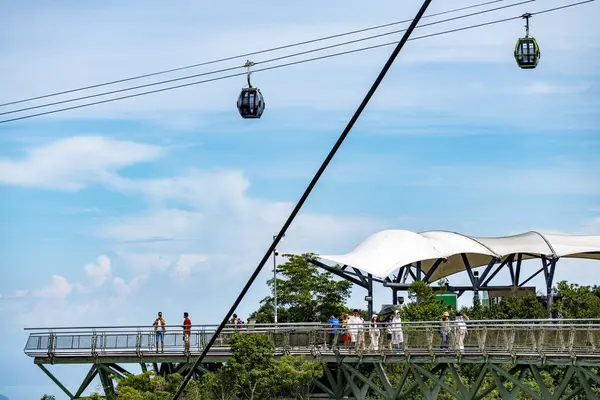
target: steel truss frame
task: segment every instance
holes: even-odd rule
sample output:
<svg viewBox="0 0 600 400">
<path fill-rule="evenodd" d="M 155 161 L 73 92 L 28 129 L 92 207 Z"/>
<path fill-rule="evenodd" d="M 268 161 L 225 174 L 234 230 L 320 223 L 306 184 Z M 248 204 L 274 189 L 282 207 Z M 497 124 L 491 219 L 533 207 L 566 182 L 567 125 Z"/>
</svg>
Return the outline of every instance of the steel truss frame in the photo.
<svg viewBox="0 0 600 400">
<path fill-rule="evenodd" d="M 576 366 L 565 366 L 560 380 L 553 391 L 548 388 L 540 372 L 543 370 L 534 365 L 517 365 L 508 370 L 494 364 L 480 364 L 476 379 L 470 384 L 462 379 L 457 364 L 439 363 L 428 368 L 427 365 L 412 363 L 402 364 L 403 369 L 399 380 L 391 380 L 383 363 L 362 363 L 356 364 L 340 362 L 335 364 L 331 363 L 326 364 L 323 378 L 316 382 L 311 398 L 349 399 L 362 400 L 375 398 L 389 400 L 409 398 L 420 398 L 428 400 L 436 400 L 441 392 L 445 394 L 444 398 L 450 398 L 460 400 L 475 400 L 484 399 L 496 389 L 502 399 L 515 400 L 520 392 L 529 398 L 536 400 L 599 399 L 600 379 L 597 371 L 593 371 L 592 367 Z M 529 373 L 539 388 L 539 392 L 533 390 L 523 382 Z"/>
<path fill-rule="evenodd" d="M 459 297 L 467 291 L 473 291 L 475 298 L 479 297 L 479 291 L 515 288 L 522 288 L 534 278 L 543 272 L 546 285 L 547 307 L 548 314 L 551 315 L 552 289 L 556 265 L 559 259 L 528 253 L 517 253 L 506 256 L 501 259 L 492 258 L 487 266 L 479 268 L 485 268 L 479 277 L 469 263 L 467 254 L 460 254 L 463 264 L 471 282 L 469 286 L 449 286 L 442 288 L 457 291 Z M 446 260 L 442 258 L 436 260 L 431 268 L 426 273 L 422 270 L 421 261 L 400 267 L 394 276 L 383 279 L 374 277 L 370 274 L 364 274 L 356 268 L 345 265 L 333 267 L 325 264 L 313 257 L 306 257 L 307 261 L 331 273 L 366 289 L 371 300 L 368 303 L 370 317 L 372 313 L 372 302 L 373 282 L 381 283 L 385 287 L 392 288 L 392 304 L 398 304 L 397 291 L 407 291 L 413 282 L 422 281 L 428 284 L 433 283 L 429 280 L 437 270 Z M 521 279 L 523 258 L 532 259 L 537 259 L 541 261 L 542 267 L 525 279 Z M 491 282 L 502 269 L 510 271 L 511 286 L 490 286 Z M 441 290 L 441 288 L 431 286 L 436 290 Z"/>
<path fill-rule="evenodd" d="M 116 384 L 120 380 L 133 374 L 121 366 L 115 363 L 96 363 L 92 364 L 88 372 L 74 395 L 44 364 L 38 363 L 37 366 L 67 395 L 69 399 L 75 400 L 80 399 L 84 392 L 90 385 L 97 376 L 104 392 L 104 397 L 109 400 L 116 400 Z M 143 372 L 149 371 L 148 366 L 156 375 L 165 377 L 177 373 L 183 375 L 189 372 L 194 363 L 188 362 L 175 363 L 171 362 L 165 362 L 161 363 L 139 363 Z M 212 364 L 200 365 L 195 372 L 194 379 L 200 379 L 204 373 L 215 371 L 221 364 Z"/>
</svg>

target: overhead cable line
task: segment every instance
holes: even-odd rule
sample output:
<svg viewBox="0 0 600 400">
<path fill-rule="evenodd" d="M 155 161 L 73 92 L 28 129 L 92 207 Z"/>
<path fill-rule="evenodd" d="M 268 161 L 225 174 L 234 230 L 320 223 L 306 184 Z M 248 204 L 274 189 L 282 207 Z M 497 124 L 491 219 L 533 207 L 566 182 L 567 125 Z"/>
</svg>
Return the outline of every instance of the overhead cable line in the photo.
<svg viewBox="0 0 600 400">
<path fill-rule="evenodd" d="M 199 67 L 251 56 L 285 49 L 318 42 L 356 34 L 411 22 L 413 20 L 409 19 L 374 26 L 346 32 L 318 38 L 294 43 L 247 53 L 184 66 L 136 76 L 101 83 L 48 94 L 9 102 L 0 104 L 0 107 L 17 104 L 70 93 L 126 82 L 140 79 Z M 492 4 L 502 2 L 507 0 L 493 0 L 473 5 L 457 8 L 428 15 L 422 18 L 428 18 L 466 10 L 481 7 Z"/>
<path fill-rule="evenodd" d="M 202 80 L 134 94 L 72 106 L 44 112 L 37 113 L 0 121 L 0 124 L 46 115 L 87 107 L 100 104 L 162 92 L 195 85 L 246 75 L 246 71 L 238 73 Z M 262 71 L 266 71 L 299 64 L 365 51 L 397 44 L 398 41 L 385 43 L 321 56 L 257 69 L 253 70 L 253 73 Z M 487 22 L 424 35 L 410 38 L 409 41 L 423 39 L 472 29 L 506 22 L 519 19 L 522 19 L 522 15 L 501 19 Z M 549 9 L 530 14 L 535 15 L 542 14 L 580 5 L 596 1 L 594 0 L 583 1 Z"/>
<path fill-rule="evenodd" d="M 125 88 L 63 100 L 4 112 L 0 112 L 0 116 L 63 104 L 98 97 L 130 91 L 170 83 L 231 71 L 245 67 L 245 65 L 237 65 L 239 66 L 230 67 L 166 80 Z M 264 64 L 285 59 L 352 44 L 375 39 L 407 31 L 405 29 L 401 29 L 353 40 L 317 48 L 256 62 L 254 62 L 254 65 Z M 421 28 L 440 24 L 500 10 L 536 1 L 537 0 L 526 0 L 520 2 L 498 7 L 446 19 L 418 26 L 417 28 Z"/>
<path fill-rule="evenodd" d="M 317 183 L 340 148 L 356 122 L 359 118 L 386 75 L 393 63 L 404 46 L 428 7 L 432 0 L 425 0 L 407 30 L 390 55 L 373 83 L 328 154 L 311 180 L 270 246 L 223 319 L 221 323 L 204 347 L 200 356 L 196 359 L 171 400 L 177 400 L 183 392 L 185 388 L 196 372 L 202 361 L 225 327 L 230 317 L 235 311 L 259 274 L 270 256 L 273 252 L 300 211 L 303 205 L 312 192 Z"/>
</svg>

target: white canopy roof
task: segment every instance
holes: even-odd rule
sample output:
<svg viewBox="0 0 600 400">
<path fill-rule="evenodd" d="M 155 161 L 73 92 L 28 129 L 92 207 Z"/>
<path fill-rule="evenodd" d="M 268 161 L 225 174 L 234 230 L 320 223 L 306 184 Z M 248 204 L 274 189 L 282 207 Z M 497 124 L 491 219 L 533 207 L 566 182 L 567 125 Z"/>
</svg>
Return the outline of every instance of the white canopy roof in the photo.
<svg viewBox="0 0 600 400">
<path fill-rule="evenodd" d="M 403 230 L 384 230 L 371 235 L 348 253 L 337 255 L 320 255 L 318 258 L 339 264 L 351 266 L 380 278 L 385 278 L 398 268 L 421 261 L 422 272 L 427 273 L 438 258 L 446 259 L 431 276 L 430 281 L 434 281 L 447 276 L 466 270 L 461 255 L 465 254 L 471 267 L 487 266 L 493 258 L 502 259 L 512 254 L 521 253 L 525 259 L 537 256 L 600 259 L 600 235 L 592 236 L 572 236 L 529 232 L 512 236 L 489 238 L 471 237 L 450 231 L 428 231 L 419 233 Z"/>
</svg>

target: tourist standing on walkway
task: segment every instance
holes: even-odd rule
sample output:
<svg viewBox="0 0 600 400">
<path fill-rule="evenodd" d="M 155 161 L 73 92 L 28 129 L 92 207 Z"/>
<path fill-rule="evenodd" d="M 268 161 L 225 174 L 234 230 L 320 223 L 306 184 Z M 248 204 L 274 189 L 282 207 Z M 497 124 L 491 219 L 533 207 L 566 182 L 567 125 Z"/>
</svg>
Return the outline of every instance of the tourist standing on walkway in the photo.
<svg viewBox="0 0 600 400">
<path fill-rule="evenodd" d="M 466 318 L 462 312 L 457 313 L 456 321 L 458 341 L 458 347 L 460 351 L 464 351 L 464 340 L 467 335 L 468 330 L 467 332 Z"/>
<path fill-rule="evenodd" d="M 379 347 L 380 331 L 378 319 L 378 315 L 374 314 L 371 319 L 369 326 L 369 339 L 370 337 L 369 350 L 378 351 Z"/>
<path fill-rule="evenodd" d="M 159 343 L 160 341 L 162 353 L 164 353 L 164 335 L 166 332 L 166 323 L 162 316 L 162 312 L 158 312 L 158 316 L 155 320 L 153 324 L 156 340 L 156 351 L 158 354 L 159 348 Z"/>
<path fill-rule="evenodd" d="M 362 346 L 363 351 L 365 347 L 363 337 L 364 326 L 365 322 L 360 315 L 358 309 L 354 309 L 353 314 L 348 321 L 349 332 L 350 336 L 351 342 L 357 350 L 359 346 Z"/>
<path fill-rule="evenodd" d="M 238 318 L 237 314 L 233 314 L 233 322 L 234 328 L 238 329 L 242 328 L 243 322 L 240 318 Z"/>
<path fill-rule="evenodd" d="M 449 313 L 444 311 L 442 319 L 440 323 L 441 346 L 441 349 L 448 349 L 449 347 L 450 325 L 449 317 Z"/>
<path fill-rule="evenodd" d="M 191 319 L 190 321 L 188 312 L 184 312 L 183 331 L 183 337 L 185 348 L 185 353 L 189 353 L 190 351 L 190 347 L 191 325 Z"/>
<path fill-rule="evenodd" d="M 390 330 L 392 334 L 392 345 L 395 351 L 396 352 L 400 352 L 403 347 L 403 333 L 401 321 L 400 314 L 399 310 L 395 310 L 394 316 L 392 318 L 391 323 Z"/>
<path fill-rule="evenodd" d="M 343 334 L 342 339 L 343 344 L 344 342 L 344 347 L 349 347 L 350 339 L 349 331 L 348 328 L 348 324 L 349 318 L 348 314 L 344 314 L 341 322 Z"/>
<path fill-rule="evenodd" d="M 383 347 L 389 347 L 390 351 L 392 348 L 392 340 L 393 336 L 392 331 L 392 324 L 391 324 L 393 319 L 394 313 L 390 313 L 388 314 L 387 314 L 384 321 L 385 327 L 385 332 L 386 334 L 385 339 L 383 342 Z"/>
<path fill-rule="evenodd" d="M 331 314 L 330 318 L 328 322 L 329 326 L 329 341 L 330 349 L 333 350 L 337 347 L 337 343 L 339 334 L 340 325 L 340 321 L 336 318 L 334 314 Z"/>
</svg>

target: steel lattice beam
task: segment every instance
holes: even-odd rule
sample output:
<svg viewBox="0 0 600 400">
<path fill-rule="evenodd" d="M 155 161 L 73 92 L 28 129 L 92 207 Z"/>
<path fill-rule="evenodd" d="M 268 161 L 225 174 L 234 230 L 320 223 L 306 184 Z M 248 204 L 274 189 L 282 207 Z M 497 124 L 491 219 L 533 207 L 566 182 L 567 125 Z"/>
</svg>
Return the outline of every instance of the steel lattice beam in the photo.
<svg viewBox="0 0 600 400">
<path fill-rule="evenodd" d="M 444 392 L 444 397 L 459 400 L 485 399 L 494 391 L 504 400 L 515 400 L 521 394 L 531 399 L 540 400 L 565 400 L 580 395 L 582 399 L 599 399 L 597 394 L 600 387 L 600 378 L 598 372 L 586 367 L 566 366 L 559 382 L 555 382 L 554 388 L 547 387 L 538 367 L 531 365 L 514 366 L 510 371 L 493 364 L 481 364 L 475 380 L 470 384 L 464 380 L 456 364 L 437 364 L 428 368 L 422 364 L 407 363 L 402 365 L 403 371 L 394 385 L 384 363 L 342 363 L 326 363 L 324 377 L 314 384 L 314 392 L 310 396 L 338 399 L 342 397 L 363 400 L 374 397 L 387 400 L 400 399 L 416 391 L 418 396 L 425 399 L 436 399 Z M 524 383 L 527 377 L 534 379 L 539 392 Z"/>
</svg>

